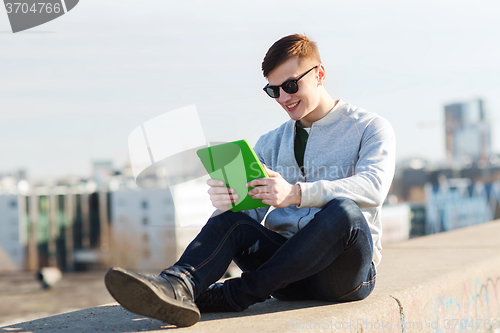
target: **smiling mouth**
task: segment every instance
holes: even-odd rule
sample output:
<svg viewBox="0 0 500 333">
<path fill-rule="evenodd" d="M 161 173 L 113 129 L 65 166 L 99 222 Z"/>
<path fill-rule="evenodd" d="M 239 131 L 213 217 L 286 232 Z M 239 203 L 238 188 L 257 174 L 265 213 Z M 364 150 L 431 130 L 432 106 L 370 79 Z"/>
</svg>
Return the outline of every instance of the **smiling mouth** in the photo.
<svg viewBox="0 0 500 333">
<path fill-rule="evenodd" d="M 296 107 L 300 102 L 301 101 L 299 101 L 288 105 L 286 105 L 287 109 L 292 109 Z"/>
</svg>

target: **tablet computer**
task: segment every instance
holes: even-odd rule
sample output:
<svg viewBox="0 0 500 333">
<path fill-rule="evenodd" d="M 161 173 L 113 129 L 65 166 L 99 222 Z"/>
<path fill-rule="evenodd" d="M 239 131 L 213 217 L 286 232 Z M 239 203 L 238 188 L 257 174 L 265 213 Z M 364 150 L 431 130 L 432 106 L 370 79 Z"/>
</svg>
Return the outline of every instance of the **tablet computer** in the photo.
<svg viewBox="0 0 500 333">
<path fill-rule="evenodd" d="M 223 180 L 228 188 L 233 188 L 239 197 L 236 202 L 232 203 L 231 211 L 235 212 L 268 206 L 270 206 L 262 203 L 262 200 L 253 199 L 247 192 L 252 189 L 245 186 L 249 181 L 260 178 L 267 178 L 268 176 L 255 153 L 246 140 L 237 141 L 226 143 L 204 148 L 198 150 L 197 154 L 208 173 L 212 179 Z"/>
</svg>

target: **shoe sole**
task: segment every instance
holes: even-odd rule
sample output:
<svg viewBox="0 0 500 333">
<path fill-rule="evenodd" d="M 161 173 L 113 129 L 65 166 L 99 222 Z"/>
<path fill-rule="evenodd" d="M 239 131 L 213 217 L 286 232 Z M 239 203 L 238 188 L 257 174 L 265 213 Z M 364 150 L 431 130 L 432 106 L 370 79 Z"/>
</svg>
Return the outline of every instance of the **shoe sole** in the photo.
<svg viewBox="0 0 500 333">
<path fill-rule="evenodd" d="M 131 312 L 158 320 L 181 327 L 191 326 L 198 322 L 200 318 L 200 313 L 195 309 L 188 306 L 181 301 L 168 297 L 163 297 L 155 292 L 156 287 L 148 281 L 133 273 L 119 268 L 112 268 L 106 273 L 105 280 L 105 284 L 112 297 L 126 309 Z"/>
</svg>

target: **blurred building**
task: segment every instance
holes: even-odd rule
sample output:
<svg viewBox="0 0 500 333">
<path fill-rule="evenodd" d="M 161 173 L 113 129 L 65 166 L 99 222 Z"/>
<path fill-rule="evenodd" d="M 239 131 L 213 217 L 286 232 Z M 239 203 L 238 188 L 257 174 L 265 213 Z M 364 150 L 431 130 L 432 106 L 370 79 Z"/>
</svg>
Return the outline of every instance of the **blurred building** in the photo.
<svg viewBox="0 0 500 333">
<path fill-rule="evenodd" d="M 407 203 L 400 203 L 398 204 L 387 204 L 382 207 L 383 230 L 381 240 L 383 246 L 390 243 L 401 242 L 409 239 L 410 235 L 412 214 L 411 205 Z"/>
<path fill-rule="evenodd" d="M 0 225 L 1 229 L 0 236 L 0 270 L 14 270 L 18 269 L 24 265 L 24 247 L 26 236 L 26 231 L 23 224 L 19 222 L 20 210 L 18 200 L 18 196 L 13 194 L 0 194 Z"/>
<path fill-rule="evenodd" d="M 139 188 L 131 176 L 115 175 L 107 170 L 106 182 L 99 178 L 70 183 L 66 181 L 32 185 L 26 181 L 13 178 L 4 178 L 0 192 L 0 271 L 26 269 L 35 271 L 42 267 L 57 267 L 65 271 L 101 268 L 118 265 L 133 269 L 162 269 L 174 263 L 206 222 L 214 210 L 208 197 L 205 177 L 165 188 L 147 189 Z"/>
<path fill-rule="evenodd" d="M 425 234 L 431 234 L 455 229 L 487 222 L 499 218 L 500 208 L 500 182 L 484 184 L 479 182 L 475 183 L 466 178 L 461 178 L 457 179 L 443 179 L 438 183 L 428 183 L 425 185 L 426 197 L 426 213 Z"/>
<path fill-rule="evenodd" d="M 490 157 L 491 151 L 490 124 L 485 110 L 483 101 L 479 99 L 467 102 L 450 104 L 445 106 L 445 127 L 446 149 L 446 158 L 448 167 L 453 168 L 459 168 L 470 167 L 474 165 L 481 167 L 487 166 Z"/>
<path fill-rule="evenodd" d="M 116 265 L 133 269 L 146 270 L 161 270 L 175 263 L 180 257 L 184 250 L 199 232 L 214 210 L 207 194 L 207 186 L 204 179 L 198 179 L 164 189 L 151 189 L 147 190 L 136 187 L 132 188 L 122 187 L 111 192 L 110 208 L 111 212 L 111 230 L 112 239 L 111 262 Z"/>
<path fill-rule="evenodd" d="M 92 172 L 94 180 L 98 183 L 99 186 L 105 183 L 109 182 L 110 178 L 115 174 L 115 170 L 113 166 L 113 161 L 109 160 L 94 160 L 92 164 Z"/>
<path fill-rule="evenodd" d="M 411 216 L 410 238 L 454 229 L 485 222 L 500 218 L 500 164 L 490 162 L 488 166 L 480 168 L 476 164 L 465 168 L 454 168 L 440 167 L 419 159 L 412 159 L 398 164 L 395 178 L 389 195 L 398 197 L 398 202 L 404 202 L 410 204 Z M 384 232 L 386 228 L 386 221 L 384 217 Z"/>
</svg>

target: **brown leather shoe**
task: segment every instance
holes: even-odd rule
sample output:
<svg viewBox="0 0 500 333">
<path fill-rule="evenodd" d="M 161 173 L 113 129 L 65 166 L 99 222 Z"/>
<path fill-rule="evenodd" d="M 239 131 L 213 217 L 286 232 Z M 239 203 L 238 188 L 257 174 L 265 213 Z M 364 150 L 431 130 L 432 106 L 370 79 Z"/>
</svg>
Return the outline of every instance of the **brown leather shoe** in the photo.
<svg viewBox="0 0 500 333">
<path fill-rule="evenodd" d="M 112 297 L 126 309 L 134 313 L 156 319 L 181 327 L 191 326 L 198 322 L 200 318 L 200 312 L 194 302 L 189 290 L 183 281 L 177 277 L 165 275 L 160 277 L 141 274 L 121 268 L 113 267 L 106 272 L 105 280 L 105 284 Z"/>
</svg>

